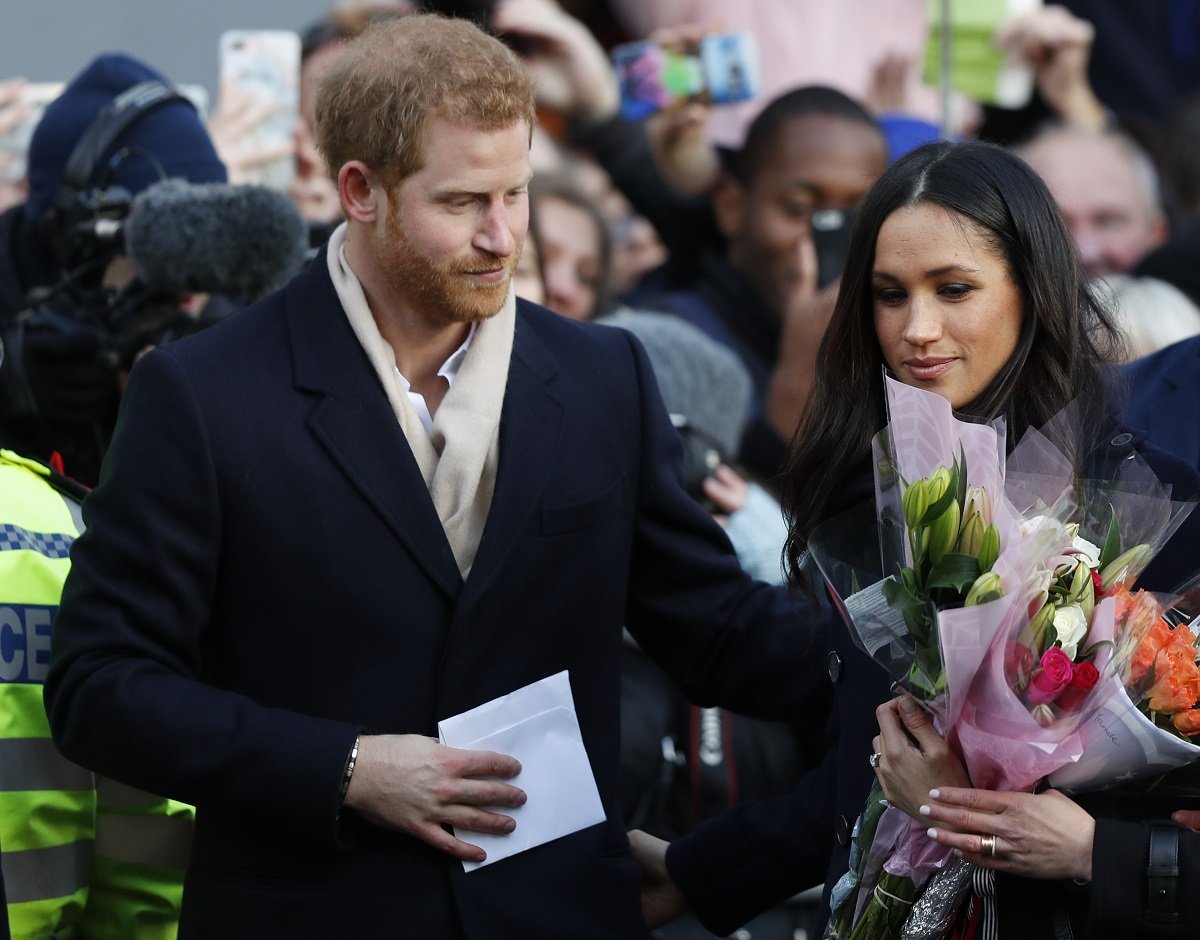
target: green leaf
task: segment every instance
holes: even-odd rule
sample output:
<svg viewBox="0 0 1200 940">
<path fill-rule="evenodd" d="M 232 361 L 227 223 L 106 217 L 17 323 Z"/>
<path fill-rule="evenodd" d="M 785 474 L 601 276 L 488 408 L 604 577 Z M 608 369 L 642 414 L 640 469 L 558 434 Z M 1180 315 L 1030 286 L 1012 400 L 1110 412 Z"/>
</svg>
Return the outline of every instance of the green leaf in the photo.
<svg viewBox="0 0 1200 940">
<path fill-rule="evenodd" d="M 889 579 L 883 582 L 882 591 L 885 599 L 890 606 L 900 611 L 919 610 L 925 606 L 926 602 L 924 598 L 912 592 L 902 583 L 893 579 Z"/>
<path fill-rule="evenodd" d="M 946 512 L 951 503 L 958 499 L 958 488 L 952 481 L 940 498 L 928 507 L 920 522 L 920 526 L 927 526 Z"/>
<path fill-rule="evenodd" d="M 963 595 L 981 574 L 978 559 L 970 555 L 959 553 L 947 553 L 931 571 L 926 583 L 927 588 L 931 590 L 938 588 L 951 588 Z"/>
<path fill-rule="evenodd" d="M 1103 641 L 1097 641 L 1088 646 L 1077 658 L 1077 662 L 1091 661 L 1104 647 L 1111 647 L 1115 652 L 1116 646 L 1113 641 L 1105 640 Z"/>
<path fill-rule="evenodd" d="M 1108 530 L 1103 547 L 1100 554 L 1098 569 L 1102 569 L 1109 563 L 1121 554 L 1121 539 L 1115 509 L 1110 506 L 1112 513 Z"/>
</svg>

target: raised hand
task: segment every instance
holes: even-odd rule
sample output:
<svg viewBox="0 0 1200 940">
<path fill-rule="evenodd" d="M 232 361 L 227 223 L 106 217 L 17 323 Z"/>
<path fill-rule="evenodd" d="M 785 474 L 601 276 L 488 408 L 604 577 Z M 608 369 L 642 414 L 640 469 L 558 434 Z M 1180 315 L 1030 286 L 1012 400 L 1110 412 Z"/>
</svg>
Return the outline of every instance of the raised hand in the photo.
<svg viewBox="0 0 1200 940">
<path fill-rule="evenodd" d="M 1038 89 L 1043 99 L 1064 120 L 1097 130 L 1106 126 L 1106 112 L 1094 93 L 1087 74 L 1094 33 L 1091 23 L 1074 15 L 1062 5 L 1048 5 L 1013 18 L 998 31 L 995 38 L 996 44 L 1033 68 Z"/>
<path fill-rule="evenodd" d="M 535 77 L 538 101 L 571 117 L 582 120 L 600 120 L 614 115 L 620 105 L 616 77 L 606 52 L 587 27 L 551 0 L 504 0 L 495 6 L 491 25 L 498 33 L 520 38 L 523 42 L 522 59 Z"/>
</svg>

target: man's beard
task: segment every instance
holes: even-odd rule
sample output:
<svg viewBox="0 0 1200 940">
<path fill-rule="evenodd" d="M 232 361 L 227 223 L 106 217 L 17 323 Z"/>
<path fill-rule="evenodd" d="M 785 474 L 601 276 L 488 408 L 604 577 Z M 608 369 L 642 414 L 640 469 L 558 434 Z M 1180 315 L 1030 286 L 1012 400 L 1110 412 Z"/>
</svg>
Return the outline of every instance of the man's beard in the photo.
<svg viewBox="0 0 1200 940">
<path fill-rule="evenodd" d="M 389 207 L 385 236 L 373 238 L 376 255 L 381 269 L 391 288 L 410 303 L 433 325 L 447 325 L 478 322 L 494 317 L 503 306 L 510 289 L 512 277 L 521 253 L 521 244 L 505 259 L 483 251 L 468 260 L 457 260 L 440 267 L 414 246 L 404 229 L 398 208 L 393 205 Z M 496 283 L 483 283 L 468 277 L 472 273 L 493 271 L 502 266 L 508 275 Z"/>
</svg>

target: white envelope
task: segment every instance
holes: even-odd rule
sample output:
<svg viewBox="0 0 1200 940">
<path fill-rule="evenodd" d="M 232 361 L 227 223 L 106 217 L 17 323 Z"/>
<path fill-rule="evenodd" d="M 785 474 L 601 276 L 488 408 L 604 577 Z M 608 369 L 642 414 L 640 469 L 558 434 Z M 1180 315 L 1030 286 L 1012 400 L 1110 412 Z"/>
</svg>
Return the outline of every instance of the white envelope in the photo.
<svg viewBox="0 0 1200 940">
<path fill-rule="evenodd" d="M 452 717 L 439 722 L 439 739 L 447 746 L 476 750 L 487 750 L 511 755 L 521 762 L 521 774 L 509 781 L 526 792 L 528 801 L 517 809 L 492 807 L 497 812 L 511 816 L 517 824 L 513 833 L 498 835 L 454 828 L 457 838 L 481 848 L 488 854 L 484 862 L 463 861 L 464 870 L 470 871 L 603 821 L 605 816 L 577 720 L 566 670 Z"/>
</svg>

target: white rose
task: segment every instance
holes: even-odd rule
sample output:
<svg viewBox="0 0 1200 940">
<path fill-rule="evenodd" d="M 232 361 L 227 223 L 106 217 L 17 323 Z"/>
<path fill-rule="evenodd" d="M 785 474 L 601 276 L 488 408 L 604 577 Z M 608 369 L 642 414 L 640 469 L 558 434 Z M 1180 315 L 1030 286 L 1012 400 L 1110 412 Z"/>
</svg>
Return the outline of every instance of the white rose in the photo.
<svg viewBox="0 0 1200 940">
<path fill-rule="evenodd" d="M 1064 605 L 1054 612 L 1053 623 L 1057 636 L 1057 640 L 1064 652 L 1074 660 L 1079 644 L 1086 635 L 1088 628 L 1088 622 L 1081 607 L 1077 605 Z"/>
</svg>

